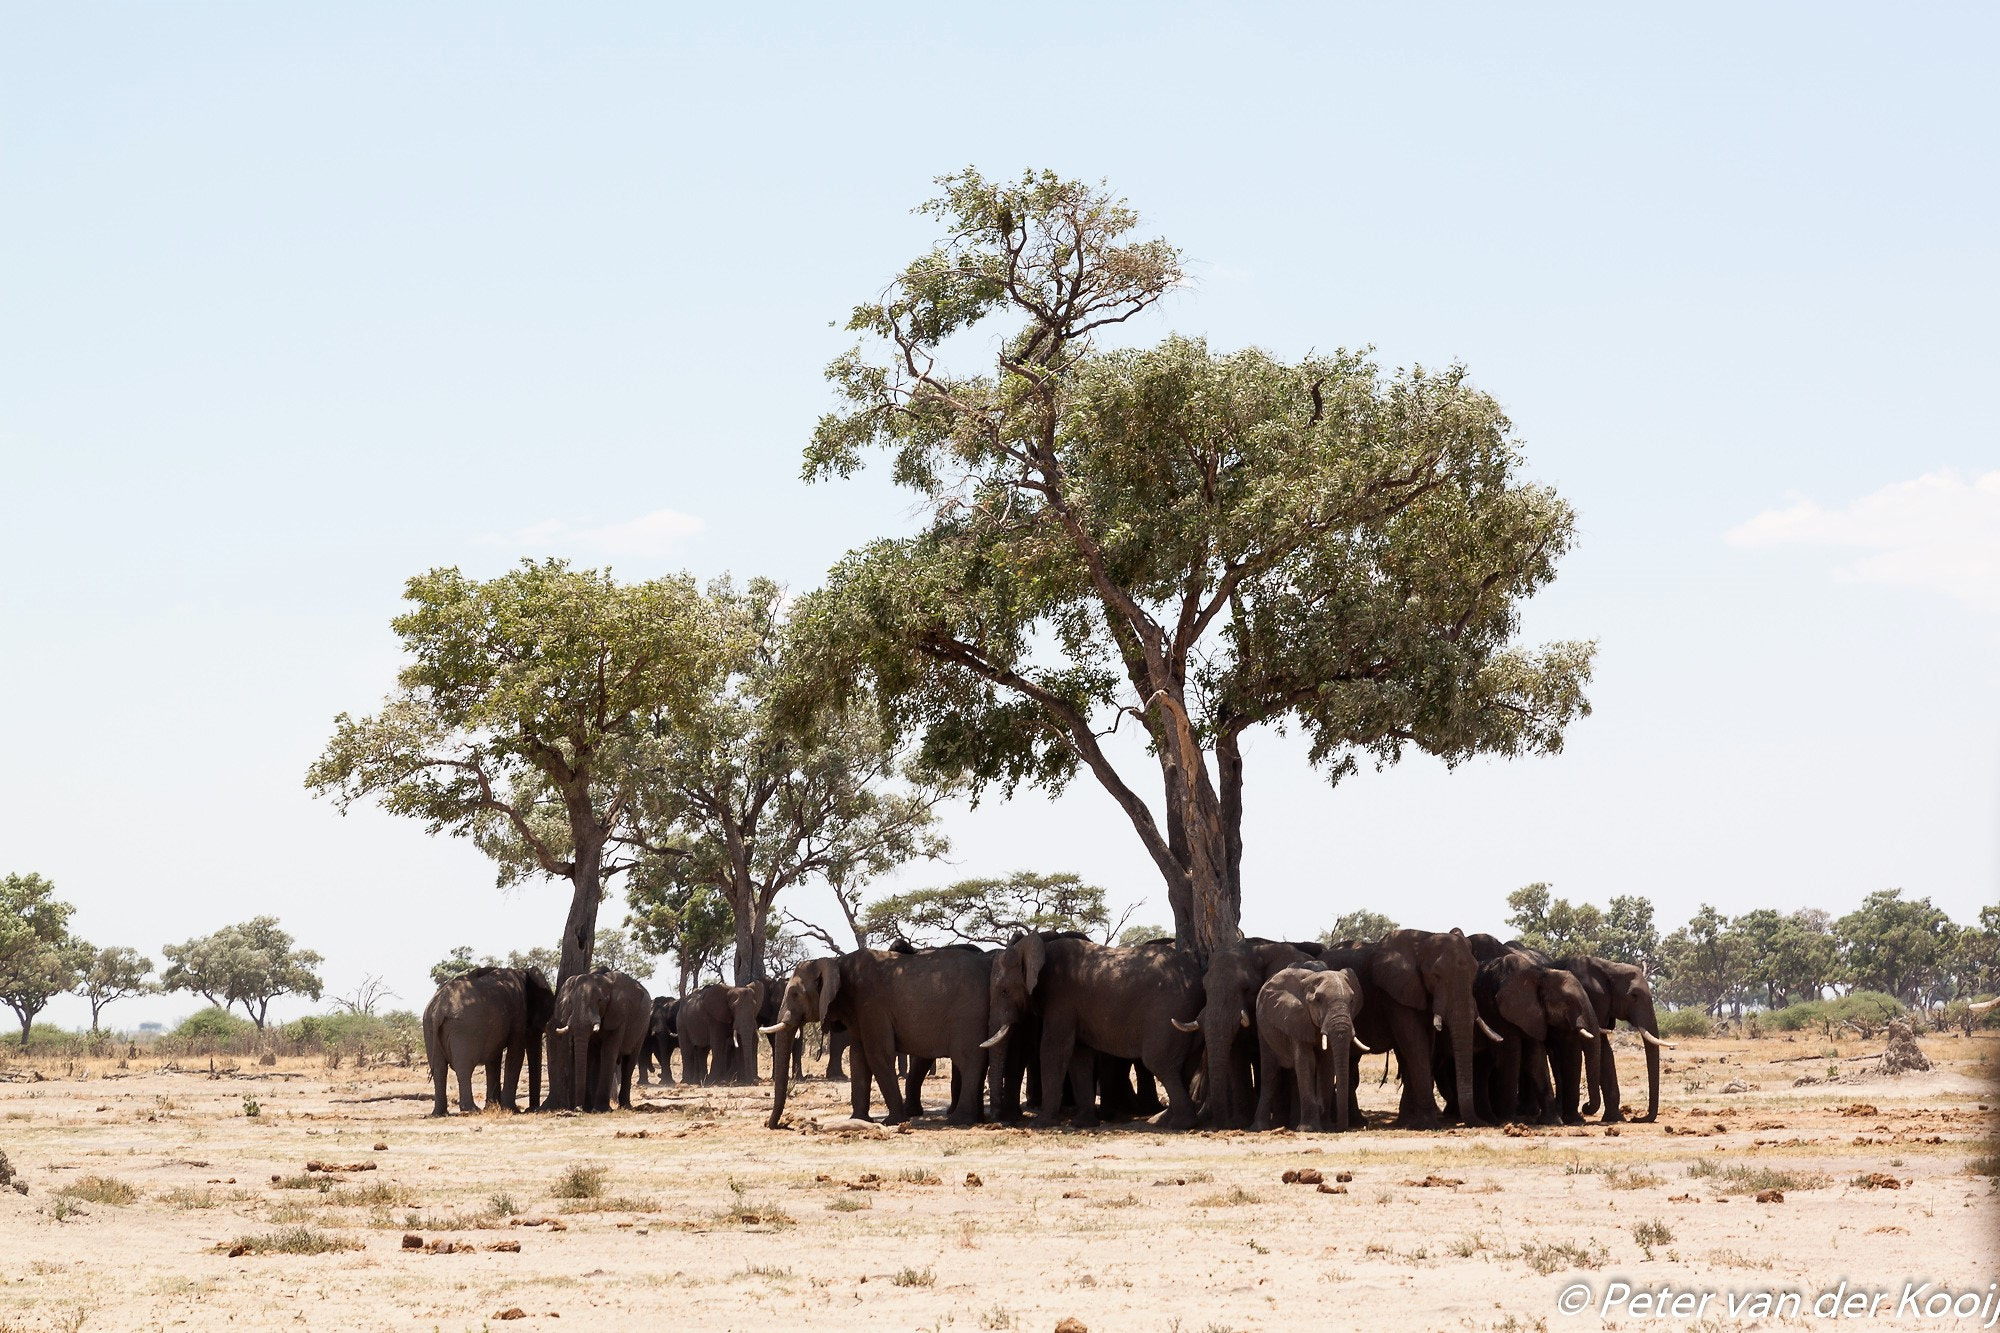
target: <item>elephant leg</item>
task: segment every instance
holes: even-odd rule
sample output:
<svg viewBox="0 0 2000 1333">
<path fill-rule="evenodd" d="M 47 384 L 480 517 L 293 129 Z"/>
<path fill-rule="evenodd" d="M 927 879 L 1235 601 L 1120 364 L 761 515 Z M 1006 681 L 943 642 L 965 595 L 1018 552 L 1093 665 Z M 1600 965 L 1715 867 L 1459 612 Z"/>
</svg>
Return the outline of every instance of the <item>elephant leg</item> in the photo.
<svg viewBox="0 0 2000 1333">
<path fill-rule="evenodd" d="M 847 1052 L 850 1087 L 851 1117 L 857 1120 L 865 1120 L 869 1118 L 872 1072 L 869 1067 L 865 1052 L 860 1043 L 851 1042 Z"/>
<path fill-rule="evenodd" d="M 922 1087 L 925 1080 L 935 1069 L 935 1061 L 928 1059 L 911 1059 L 908 1063 L 904 1083 L 905 1109 L 912 1118 L 921 1118 L 925 1113 L 922 1101 Z"/>
<path fill-rule="evenodd" d="M 449 1059 L 441 1047 L 431 1054 L 431 1068 L 434 1096 L 431 1114 L 434 1118 L 448 1115 L 447 1089 L 447 1081 L 451 1071 Z"/>
<path fill-rule="evenodd" d="M 489 1109 L 503 1105 L 502 1080 L 502 1058 L 498 1053 L 490 1054 L 485 1065 L 486 1087 L 485 1105 Z"/>
<path fill-rule="evenodd" d="M 826 1040 L 828 1063 L 826 1073 L 827 1079 L 836 1079 L 843 1077 L 842 1058 L 849 1050 L 850 1042 L 848 1033 L 844 1029 L 827 1034 Z"/>
<path fill-rule="evenodd" d="M 632 1108 L 631 1094 L 636 1062 L 630 1057 L 620 1059 L 621 1075 L 618 1102 L 620 1108 L 628 1110 Z"/>
<path fill-rule="evenodd" d="M 521 1071 L 526 1052 L 524 1042 L 510 1042 L 504 1050 L 502 1058 L 504 1065 L 501 1088 L 501 1103 L 508 1111 L 519 1111 L 518 1094 Z"/>
<path fill-rule="evenodd" d="M 1495 1048 L 1490 1092 L 1496 1117 L 1503 1122 L 1513 1122 L 1519 1109 L 1519 1093 L 1522 1059 L 1522 1046 L 1526 1039 L 1515 1031 L 1508 1039 Z"/>
<path fill-rule="evenodd" d="M 1424 1011 L 1398 1008 L 1391 1016 L 1392 1037 L 1401 1085 L 1398 1124 L 1405 1129 L 1437 1129 L 1440 1124 L 1436 1105 L 1430 1090 L 1429 1072 L 1433 1069 L 1430 1016 Z"/>
<path fill-rule="evenodd" d="M 1324 1133 L 1329 1131 L 1324 1084 L 1328 1082 L 1323 1069 L 1331 1052 L 1321 1053 L 1313 1045 L 1297 1053 L 1293 1069 L 1298 1091 L 1299 1129 L 1306 1132 Z"/>
<path fill-rule="evenodd" d="M 1076 1128 L 1096 1128 L 1101 1123 L 1097 1101 L 1096 1058 L 1090 1048 L 1078 1043 L 1073 1045 L 1069 1064 L 1068 1077 L 1075 1096 L 1075 1106 L 1072 1122 Z"/>
<path fill-rule="evenodd" d="M 1582 1047 L 1572 1042 L 1566 1042 L 1557 1048 L 1554 1059 L 1557 1076 L 1556 1085 L 1556 1107 L 1564 1125 L 1581 1125 L 1584 1119 L 1578 1110 L 1581 1071 L 1586 1057 Z"/>
<path fill-rule="evenodd" d="M 472 1077 L 473 1063 L 468 1053 L 454 1058 L 454 1069 L 458 1084 L 460 1109 L 462 1113 L 469 1114 L 475 1113 L 477 1109 L 474 1100 Z"/>
<path fill-rule="evenodd" d="M 957 1126 L 979 1125 L 983 1118 L 982 1096 L 986 1063 L 989 1058 L 988 1052 L 978 1046 L 976 1040 L 967 1042 L 951 1056 L 953 1096 L 947 1123 Z"/>
<path fill-rule="evenodd" d="M 1255 1132 L 1267 1132 L 1275 1126 L 1275 1101 L 1279 1082 L 1278 1073 L 1280 1058 L 1274 1044 L 1276 1034 L 1259 1034 L 1258 1094 L 1255 1112 L 1250 1128 Z"/>
<path fill-rule="evenodd" d="M 1550 1053 L 1545 1044 L 1537 1043 L 1527 1057 L 1527 1072 L 1532 1093 L 1540 1104 L 1539 1124 L 1547 1125 L 1561 1124 L 1561 1119 L 1550 1077 Z"/>
<path fill-rule="evenodd" d="M 903 1099 L 896 1073 L 896 1057 L 885 1053 L 879 1060 L 870 1055 L 870 1066 L 877 1070 L 876 1081 L 884 1099 L 885 1113 L 883 1124 L 903 1124 L 910 1119 L 909 1111 Z"/>
<path fill-rule="evenodd" d="M 1043 1126 L 1053 1126 L 1059 1119 L 1067 1073 L 1075 1047 L 1075 1033 L 1073 1023 L 1050 1017 L 1044 1021 L 1040 1055 L 1041 1103 L 1037 1122 Z"/>
</svg>

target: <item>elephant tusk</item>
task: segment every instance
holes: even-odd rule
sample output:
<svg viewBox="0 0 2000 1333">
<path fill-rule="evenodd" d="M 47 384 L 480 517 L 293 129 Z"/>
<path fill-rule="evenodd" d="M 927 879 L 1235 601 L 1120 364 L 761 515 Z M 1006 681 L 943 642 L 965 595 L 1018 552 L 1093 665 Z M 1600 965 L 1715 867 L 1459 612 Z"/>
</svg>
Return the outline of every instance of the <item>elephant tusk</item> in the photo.
<svg viewBox="0 0 2000 1333">
<path fill-rule="evenodd" d="M 1351 1037 L 1354 1046 L 1361 1054 L 1370 1054 L 1374 1053 L 1371 1049 L 1365 1046 L 1358 1037 Z"/>
<path fill-rule="evenodd" d="M 569 1025 L 564 1025 L 556 1028 L 555 1031 L 557 1035 L 566 1035 L 570 1030 Z"/>
<path fill-rule="evenodd" d="M 1177 1019 L 1173 1019 L 1169 1021 L 1175 1029 L 1184 1033 L 1195 1033 L 1201 1030 L 1198 1022 L 1187 1022 Z"/>
<path fill-rule="evenodd" d="M 1491 1041 L 1497 1043 L 1505 1042 L 1504 1036 L 1493 1029 L 1482 1018 L 1476 1017 L 1475 1021 L 1478 1028 Z"/>
<path fill-rule="evenodd" d="M 1433 1015 L 1433 1023 L 1434 1031 L 1443 1032 L 1445 1025 L 1442 1015 L 1434 1012 Z"/>
<path fill-rule="evenodd" d="M 767 1026 L 758 1028 L 760 1035 L 773 1035 L 785 1030 L 786 1026 L 783 1022 Z"/>
<path fill-rule="evenodd" d="M 1320 1048 L 1323 1052 L 1329 1049 L 1329 1042 L 1326 1032 L 1320 1033 Z"/>
<path fill-rule="evenodd" d="M 1251 1020 L 1246 1010 L 1239 1010 L 1239 1028 L 1248 1029 L 1251 1025 Z"/>
<path fill-rule="evenodd" d="M 597 1023 L 592 1023 L 591 1030 L 593 1034 L 599 1033 L 601 1029 L 601 1025 Z"/>
<path fill-rule="evenodd" d="M 1584 1026 L 1579 1025 L 1576 1030 L 1579 1037 L 1586 1042 L 1594 1042 L 1597 1040 L 1596 1036 L 1589 1031 Z"/>
<path fill-rule="evenodd" d="M 1011 1024 L 1004 1024 L 992 1035 L 980 1044 L 982 1049 L 991 1049 L 1005 1040 L 1011 1028 Z"/>
<path fill-rule="evenodd" d="M 1640 1034 L 1643 1040 L 1648 1046 L 1658 1047 L 1664 1044 L 1654 1035 L 1641 1029 Z"/>
</svg>

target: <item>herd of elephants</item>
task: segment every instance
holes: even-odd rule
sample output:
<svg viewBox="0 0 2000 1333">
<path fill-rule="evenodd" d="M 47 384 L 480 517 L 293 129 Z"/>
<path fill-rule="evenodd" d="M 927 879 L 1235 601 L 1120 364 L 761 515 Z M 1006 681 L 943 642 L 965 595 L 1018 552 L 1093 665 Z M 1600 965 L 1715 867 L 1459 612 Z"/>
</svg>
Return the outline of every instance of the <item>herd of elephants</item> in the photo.
<svg viewBox="0 0 2000 1333">
<path fill-rule="evenodd" d="M 1019 1120 L 1025 1103 L 1039 1125 L 1148 1117 L 1168 1128 L 1347 1130 L 1364 1124 L 1356 1096 L 1362 1054 L 1394 1052 L 1402 1088 L 1397 1127 L 1517 1122 L 1578 1124 L 1589 1113 L 1623 1119 L 1610 1033 L 1621 1019 L 1643 1038 L 1647 1072 L 1646 1120 L 1658 1115 L 1661 1040 L 1648 981 L 1642 968 L 1584 955 L 1560 959 L 1489 935 L 1398 929 L 1373 942 L 1305 943 L 1247 939 L 1214 952 L 1205 967 L 1170 940 L 1111 947 L 1070 932 L 1022 933 L 1004 948 L 891 946 L 802 962 L 783 983 L 709 984 L 680 999 L 652 997 L 632 976 L 602 968 L 566 979 L 557 992 L 537 970 L 483 967 L 442 984 L 423 1015 L 435 1115 L 447 1115 L 447 1076 L 456 1073 L 461 1111 L 474 1111 L 472 1069 L 485 1067 L 487 1105 L 514 1110 L 521 1067 L 527 1065 L 530 1110 L 628 1108 L 635 1073 L 672 1082 L 676 1050 L 684 1083 L 758 1082 L 758 1037 L 772 1048 L 771 1128 L 780 1126 L 791 1079 L 803 1075 L 802 1027 L 818 1024 L 834 1079 L 846 1054 L 854 1118 L 867 1120 L 878 1085 L 889 1124 L 923 1115 L 922 1084 L 941 1058 L 951 1061 L 950 1124 Z M 546 1033 L 551 1095 L 542 1099 L 541 1052 Z"/>
</svg>

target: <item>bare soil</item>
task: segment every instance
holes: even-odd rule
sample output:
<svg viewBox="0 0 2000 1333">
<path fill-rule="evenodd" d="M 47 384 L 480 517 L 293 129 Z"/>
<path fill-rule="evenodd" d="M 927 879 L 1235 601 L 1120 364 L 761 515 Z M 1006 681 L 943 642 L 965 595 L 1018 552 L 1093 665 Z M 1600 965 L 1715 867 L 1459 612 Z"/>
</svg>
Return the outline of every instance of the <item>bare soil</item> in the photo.
<svg viewBox="0 0 2000 1333">
<path fill-rule="evenodd" d="M 1356 1132 L 1345 1136 L 1162 1133 L 1142 1124 L 1073 1131 L 842 1128 L 846 1083 L 796 1084 L 789 1130 L 765 1131 L 769 1088 L 644 1088 L 634 1111 L 597 1116 L 485 1114 L 432 1121 L 422 1068 L 336 1069 L 298 1059 L 216 1072 L 85 1064 L 0 1066 L 0 1144 L 30 1192 L 0 1191 L 0 1329 L 577 1329 L 696 1319 L 707 1329 L 1053 1329 L 1066 1317 L 1095 1332 L 1272 1328 L 1509 1329 L 1599 1325 L 1557 1313 L 1557 1294 L 1576 1281 L 1732 1291 L 1932 1280 L 1983 1290 L 1996 1275 L 1995 1103 L 2000 1041 L 1924 1037 L 1932 1073 L 1868 1078 L 1862 1044 L 1806 1038 L 1686 1041 L 1670 1054 L 1660 1122 L 1535 1131 Z M 1709 1308 L 1704 1319 L 1628 1320 L 1653 1328 L 1750 1328 Z M 1386 1118 L 1397 1089 L 1369 1082 L 1364 1105 Z M 1636 1046 L 1620 1059 L 1628 1104 L 1641 1063 Z M 1841 1081 L 1794 1086 L 1837 1065 Z"/>
</svg>

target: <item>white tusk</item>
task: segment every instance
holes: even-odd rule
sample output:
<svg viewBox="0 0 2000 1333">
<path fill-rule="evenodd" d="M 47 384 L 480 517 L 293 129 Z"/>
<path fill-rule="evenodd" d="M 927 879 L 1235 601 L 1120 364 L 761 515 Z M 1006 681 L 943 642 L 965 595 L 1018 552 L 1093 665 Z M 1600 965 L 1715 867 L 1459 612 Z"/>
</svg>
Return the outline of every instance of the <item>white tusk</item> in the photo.
<svg viewBox="0 0 2000 1333">
<path fill-rule="evenodd" d="M 1360 1041 L 1358 1037 L 1351 1038 L 1355 1048 L 1363 1054 L 1370 1054 L 1375 1053 Z"/>
<path fill-rule="evenodd" d="M 760 1027 L 758 1030 L 761 1035 L 772 1035 L 784 1031 L 786 1026 L 783 1022 L 764 1027 Z"/>
<path fill-rule="evenodd" d="M 1239 1010 L 1239 1026 L 1244 1029 L 1248 1029 L 1251 1025 L 1251 1020 L 1246 1010 Z"/>
<path fill-rule="evenodd" d="M 1482 1018 L 1476 1017 L 1475 1021 L 1479 1030 L 1486 1035 L 1489 1040 L 1497 1043 L 1504 1042 L 1504 1036 L 1493 1029 Z"/>
<path fill-rule="evenodd" d="M 1655 1047 L 1662 1045 L 1659 1039 L 1652 1034 L 1641 1029 L 1640 1034 L 1643 1040 L 1647 1045 Z"/>
<path fill-rule="evenodd" d="M 570 1029 L 568 1024 L 556 1028 L 555 1031 L 558 1035 L 563 1035 L 568 1033 Z"/>
<path fill-rule="evenodd" d="M 1584 1027 L 1579 1025 L 1576 1030 L 1579 1037 L 1586 1042 L 1594 1042 L 1597 1038 Z"/>
<path fill-rule="evenodd" d="M 1329 1049 L 1329 1041 L 1326 1033 L 1322 1031 L 1320 1035 L 1320 1050 L 1325 1051 Z"/>
<path fill-rule="evenodd" d="M 1200 1031 L 1199 1023 L 1193 1022 L 1185 1022 L 1178 1019 L 1174 1019 L 1169 1021 L 1175 1029 L 1184 1033 L 1195 1033 Z"/>
<path fill-rule="evenodd" d="M 601 1028 L 601 1025 L 597 1023 L 593 1023 L 591 1027 L 591 1031 L 594 1035 L 599 1032 Z"/>
<path fill-rule="evenodd" d="M 1433 1026 L 1435 1031 L 1443 1031 L 1445 1025 L 1441 1014 L 1433 1013 Z"/>
<path fill-rule="evenodd" d="M 991 1049 L 1006 1039 L 1012 1024 L 1004 1024 L 992 1035 L 980 1044 L 982 1049 Z"/>
</svg>

